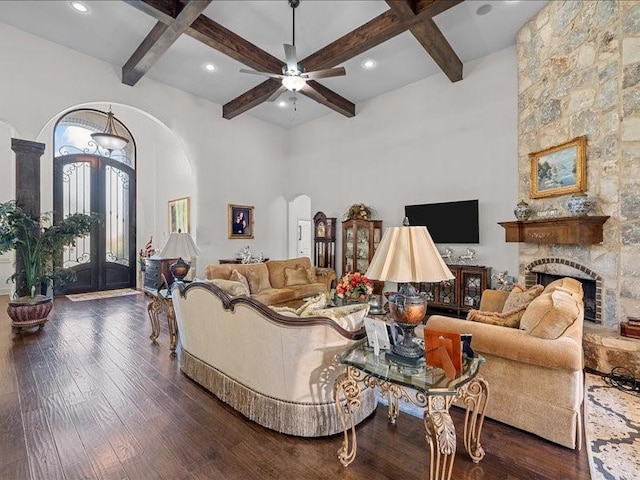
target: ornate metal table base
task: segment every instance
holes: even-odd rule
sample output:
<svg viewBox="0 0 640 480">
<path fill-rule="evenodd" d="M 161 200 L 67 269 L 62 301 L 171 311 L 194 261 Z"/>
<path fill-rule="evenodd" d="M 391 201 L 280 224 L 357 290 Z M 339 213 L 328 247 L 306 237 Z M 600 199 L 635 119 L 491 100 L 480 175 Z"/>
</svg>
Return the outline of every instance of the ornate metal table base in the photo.
<svg viewBox="0 0 640 480">
<path fill-rule="evenodd" d="M 415 390 L 413 398 L 404 387 L 372 376 L 352 366 L 347 366 L 347 372 L 339 377 L 334 384 L 334 397 L 344 432 L 343 442 L 338 452 L 338 459 L 345 468 L 354 461 L 357 451 L 357 443 L 355 427 L 353 423 L 353 411 L 360 406 L 361 383 L 367 388 L 380 388 L 382 394 L 386 394 L 389 402 L 388 416 L 390 423 L 395 423 L 399 410 L 400 399 L 425 409 L 424 422 L 430 453 L 430 480 L 451 480 L 456 449 L 456 438 L 455 427 L 449 413 L 450 406 L 458 398 L 466 405 L 464 432 L 464 447 L 474 463 L 478 463 L 485 455 L 480 439 L 489 393 L 488 384 L 479 374 L 454 392 L 433 392 L 428 396 L 421 392 Z"/>
<path fill-rule="evenodd" d="M 156 345 L 160 330 L 159 315 L 162 311 L 166 311 L 170 344 L 171 355 L 175 356 L 175 352 L 177 345 L 177 327 L 175 317 L 175 313 L 173 308 L 172 299 L 158 294 L 159 295 L 152 295 L 151 300 L 147 307 L 148 314 L 150 319 L 152 330 L 150 338 Z"/>
</svg>

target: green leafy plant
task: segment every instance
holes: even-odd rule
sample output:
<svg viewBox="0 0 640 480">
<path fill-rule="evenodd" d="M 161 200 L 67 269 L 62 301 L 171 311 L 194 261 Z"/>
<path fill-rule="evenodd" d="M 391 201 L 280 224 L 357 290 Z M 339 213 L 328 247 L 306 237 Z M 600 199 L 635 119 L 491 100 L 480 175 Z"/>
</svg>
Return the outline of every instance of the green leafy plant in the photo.
<svg viewBox="0 0 640 480">
<path fill-rule="evenodd" d="M 39 217 L 33 217 L 22 210 L 14 201 L 0 203 L 0 254 L 13 250 L 22 258 L 24 269 L 13 274 L 8 280 L 18 281 L 16 292 L 19 296 L 29 296 L 34 297 L 42 284 L 49 285 L 53 282 L 60 285 L 76 279 L 74 270 L 60 267 L 55 263 L 61 256 L 65 246 L 75 246 L 76 239 L 84 237 L 91 233 L 93 226 L 100 222 L 98 214 L 74 214 L 68 216 L 54 225 L 50 213 L 44 214 Z"/>
</svg>

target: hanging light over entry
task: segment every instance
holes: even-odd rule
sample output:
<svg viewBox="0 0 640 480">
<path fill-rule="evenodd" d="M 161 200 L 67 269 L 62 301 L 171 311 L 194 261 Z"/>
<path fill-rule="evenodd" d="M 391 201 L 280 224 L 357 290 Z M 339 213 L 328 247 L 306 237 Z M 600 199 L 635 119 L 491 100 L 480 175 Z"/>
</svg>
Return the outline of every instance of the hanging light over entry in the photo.
<svg viewBox="0 0 640 480">
<path fill-rule="evenodd" d="M 111 105 L 107 114 L 107 123 L 104 132 L 100 133 L 101 132 L 92 133 L 91 136 L 96 143 L 101 147 L 110 151 L 122 149 L 128 144 L 129 140 L 126 138 L 118 135 L 117 132 L 114 120 L 114 116 L 111 110 Z"/>
</svg>

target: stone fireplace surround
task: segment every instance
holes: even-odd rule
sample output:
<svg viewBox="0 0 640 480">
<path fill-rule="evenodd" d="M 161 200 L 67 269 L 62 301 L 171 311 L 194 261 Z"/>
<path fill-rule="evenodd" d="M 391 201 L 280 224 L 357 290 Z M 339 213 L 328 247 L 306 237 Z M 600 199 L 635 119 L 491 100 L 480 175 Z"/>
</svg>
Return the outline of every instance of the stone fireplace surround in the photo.
<svg viewBox="0 0 640 480">
<path fill-rule="evenodd" d="M 519 244 L 520 281 L 534 281 L 538 273 L 529 266 L 541 259 L 558 258 L 567 262 L 538 267 L 545 269 L 563 269 L 560 274 L 571 276 L 587 275 L 581 268 L 568 268 L 574 260 L 603 278 L 595 284 L 599 294 L 599 323 L 585 321 L 583 342 L 586 366 L 607 374 L 614 366 L 626 366 L 640 379 L 640 340 L 619 336 L 619 324 L 640 311 L 640 204 L 637 193 L 640 186 L 640 106 L 637 94 L 640 83 L 640 2 L 614 0 L 598 2 L 570 1 L 550 2 L 533 18 L 522 27 L 517 36 L 518 66 L 518 148 L 519 168 L 518 197 L 528 202 L 536 213 L 554 208 L 564 212 L 567 196 L 530 199 L 530 153 L 545 149 L 581 135 L 587 135 L 587 194 L 596 199 L 596 215 L 610 215 L 604 227 L 604 241 L 598 245 L 539 245 L 531 243 Z"/>
<path fill-rule="evenodd" d="M 549 274 L 551 275 L 571 277 L 581 281 L 595 281 L 595 290 L 593 299 L 588 299 L 588 286 L 582 285 L 585 292 L 585 305 L 589 300 L 593 300 L 595 307 L 595 313 L 594 318 L 590 319 L 586 314 L 585 319 L 591 320 L 599 324 L 602 324 L 603 290 L 603 278 L 588 267 L 567 259 L 551 257 L 545 257 L 532 262 L 525 267 L 525 285 L 528 289 L 539 282 L 540 274 Z"/>
</svg>

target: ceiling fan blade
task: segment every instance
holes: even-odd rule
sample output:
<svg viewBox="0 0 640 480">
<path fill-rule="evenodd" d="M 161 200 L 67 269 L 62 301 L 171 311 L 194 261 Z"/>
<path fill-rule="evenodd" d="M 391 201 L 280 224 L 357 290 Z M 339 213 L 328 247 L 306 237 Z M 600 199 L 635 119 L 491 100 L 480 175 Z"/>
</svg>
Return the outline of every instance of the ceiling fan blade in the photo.
<svg viewBox="0 0 640 480">
<path fill-rule="evenodd" d="M 282 79 L 284 77 L 283 75 L 275 74 L 267 72 L 262 72 L 253 70 L 243 69 L 238 70 L 242 73 L 246 73 L 250 74 L 266 76 L 274 78 Z"/>
<path fill-rule="evenodd" d="M 289 71 L 298 71 L 296 48 L 295 45 L 284 44 L 285 56 L 286 57 L 287 69 Z"/>
<path fill-rule="evenodd" d="M 306 72 L 301 75 L 305 78 L 314 79 L 342 76 L 346 75 L 346 71 L 344 67 L 336 67 L 330 69 L 320 70 L 312 72 Z"/>
<path fill-rule="evenodd" d="M 284 91 L 286 91 L 286 89 L 284 86 L 280 86 L 267 100 L 269 102 L 273 102 L 277 100 Z"/>
</svg>

